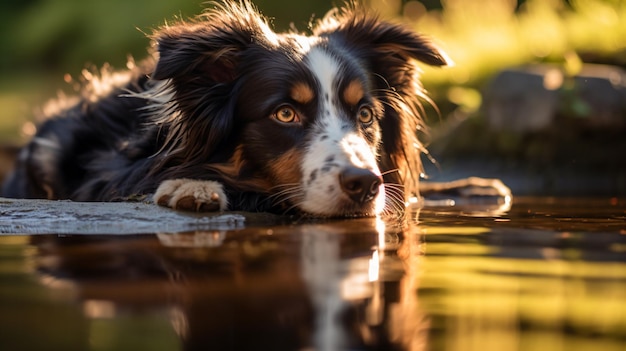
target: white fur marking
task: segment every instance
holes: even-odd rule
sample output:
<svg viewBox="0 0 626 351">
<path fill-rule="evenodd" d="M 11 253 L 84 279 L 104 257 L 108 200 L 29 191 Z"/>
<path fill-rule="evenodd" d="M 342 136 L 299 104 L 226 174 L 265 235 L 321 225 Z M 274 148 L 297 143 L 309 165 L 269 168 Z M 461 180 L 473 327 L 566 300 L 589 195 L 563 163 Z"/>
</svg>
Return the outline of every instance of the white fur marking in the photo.
<svg viewBox="0 0 626 351">
<path fill-rule="evenodd" d="M 340 71 L 340 63 L 321 48 L 313 48 L 306 57 L 308 66 L 317 79 L 322 91 L 318 96 L 326 97 L 320 100 L 321 105 L 319 111 L 330 112 L 320 114 L 314 127 L 314 134 L 318 136 L 325 135 L 327 138 L 313 138 L 305 155 L 302 165 L 303 182 L 307 184 L 300 207 L 305 211 L 318 214 L 337 215 L 342 213 L 345 204 L 350 202 L 349 198 L 343 193 L 339 180 L 339 175 L 343 169 L 349 166 L 367 169 L 376 174 L 380 175 L 376 160 L 377 156 L 375 151 L 355 127 L 347 128 L 341 128 L 346 124 L 348 116 L 344 115 L 340 106 L 335 105 L 340 99 L 335 85 Z M 378 196 L 372 203 L 370 208 L 364 208 L 363 211 L 372 214 L 381 212 L 384 201 L 384 188 L 382 184 Z M 315 172 L 316 177 L 308 183 L 309 175 Z M 326 161 L 330 156 L 334 161 L 330 163 Z"/>
</svg>

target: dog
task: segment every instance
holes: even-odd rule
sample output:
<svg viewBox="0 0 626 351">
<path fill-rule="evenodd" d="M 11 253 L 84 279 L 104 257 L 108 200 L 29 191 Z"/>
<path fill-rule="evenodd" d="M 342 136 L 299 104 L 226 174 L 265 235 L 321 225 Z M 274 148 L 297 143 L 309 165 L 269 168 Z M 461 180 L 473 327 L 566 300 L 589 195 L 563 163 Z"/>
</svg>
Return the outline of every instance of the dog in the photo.
<svg viewBox="0 0 626 351">
<path fill-rule="evenodd" d="M 276 33 L 251 2 L 221 3 L 194 19 L 162 26 L 152 36 L 153 47 L 148 58 L 126 71 L 86 72 L 87 80 L 79 97 L 60 101 L 61 106 L 42 123 L 32 140 L 21 150 L 13 172 L 3 186 L 3 196 L 17 198 L 68 199 L 76 201 L 121 201 L 149 196 L 157 204 L 179 210 L 200 211 L 263 211 L 283 214 L 294 213 L 315 217 L 354 217 L 403 212 L 408 197 L 417 195 L 421 167 L 418 131 L 424 128 L 422 100 L 429 101 L 420 82 L 418 63 L 434 66 L 448 65 L 446 55 L 427 38 L 399 24 L 383 21 L 353 2 L 333 10 L 313 24 L 309 32 Z"/>
</svg>

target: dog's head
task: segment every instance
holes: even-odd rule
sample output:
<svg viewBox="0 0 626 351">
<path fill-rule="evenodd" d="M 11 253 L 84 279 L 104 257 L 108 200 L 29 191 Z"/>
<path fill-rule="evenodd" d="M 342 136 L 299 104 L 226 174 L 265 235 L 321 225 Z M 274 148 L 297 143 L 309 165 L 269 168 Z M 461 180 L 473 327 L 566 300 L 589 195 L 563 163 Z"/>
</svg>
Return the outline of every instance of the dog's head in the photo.
<svg viewBox="0 0 626 351">
<path fill-rule="evenodd" d="M 292 32 L 276 34 L 248 2 L 240 4 L 224 5 L 205 14 L 196 21 L 164 27 L 155 35 L 159 57 L 152 79 L 165 81 L 170 97 L 160 122 L 168 125 L 168 147 L 162 165 L 176 164 L 176 170 L 170 169 L 168 176 L 181 175 L 219 180 L 233 191 L 263 193 L 272 203 L 317 216 L 373 215 L 382 211 L 403 208 L 406 196 L 416 192 L 420 166 L 417 129 L 421 127 L 419 96 L 423 96 L 415 61 L 437 66 L 446 65 L 444 55 L 425 38 L 401 26 L 380 21 L 353 5 L 331 12 L 314 26 L 310 35 Z"/>
</svg>

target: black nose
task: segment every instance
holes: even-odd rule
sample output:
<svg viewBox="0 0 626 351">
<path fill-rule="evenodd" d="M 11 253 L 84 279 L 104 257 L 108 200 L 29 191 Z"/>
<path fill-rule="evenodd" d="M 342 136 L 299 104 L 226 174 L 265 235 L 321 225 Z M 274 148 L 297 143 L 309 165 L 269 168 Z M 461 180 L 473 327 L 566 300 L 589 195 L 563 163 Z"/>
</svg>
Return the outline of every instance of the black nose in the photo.
<svg viewBox="0 0 626 351">
<path fill-rule="evenodd" d="M 382 183 L 382 177 L 374 173 L 369 170 L 355 167 L 350 167 L 343 170 L 339 175 L 339 180 L 342 190 L 355 202 L 362 204 L 372 200 L 378 193 L 379 187 Z"/>
</svg>

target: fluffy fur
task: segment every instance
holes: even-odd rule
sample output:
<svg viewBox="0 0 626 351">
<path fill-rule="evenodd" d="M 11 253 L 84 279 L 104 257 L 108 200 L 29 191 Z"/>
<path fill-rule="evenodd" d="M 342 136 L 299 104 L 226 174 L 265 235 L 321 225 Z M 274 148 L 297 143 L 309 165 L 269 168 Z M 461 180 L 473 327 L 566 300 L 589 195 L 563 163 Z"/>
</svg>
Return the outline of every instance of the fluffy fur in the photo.
<svg viewBox="0 0 626 351">
<path fill-rule="evenodd" d="M 157 204 L 179 209 L 203 211 L 227 210 L 295 212 L 316 216 L 355 216 L 402 212 L 407 196 L 416 194 L 421 169 L 417 131 L 421 126 L 419 97 L 424 98 L 415 61 L 437 66 L 447 64 L 443 54 L 422 36 L 402 26 L 385 22 L 352 4 L 332 11 L 315 24 L 310 33 L 275 33 L 260 14 L 247 2 L 220 5 L 193 20 L 160 27 L 153 36 L 156 49 L 154 56 L 127 72 L 102 74 L 88 82 L 81 97 L 49 117 L 21 153 L 14 172 L 4 187 L 4 196 L 26 198 L 70 199 L 78 201 L 117 201 L 152 194 Z"/>
</svg>

